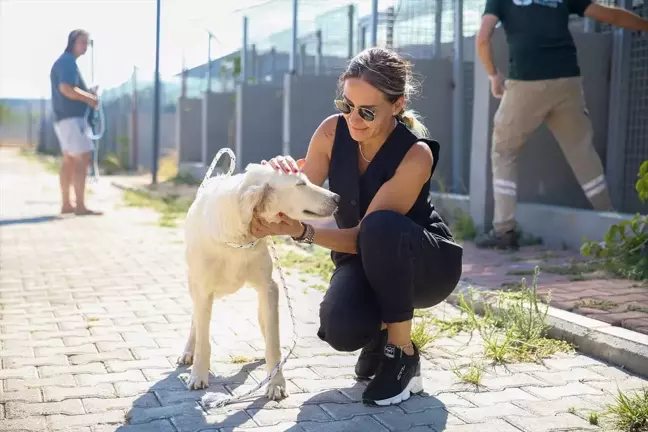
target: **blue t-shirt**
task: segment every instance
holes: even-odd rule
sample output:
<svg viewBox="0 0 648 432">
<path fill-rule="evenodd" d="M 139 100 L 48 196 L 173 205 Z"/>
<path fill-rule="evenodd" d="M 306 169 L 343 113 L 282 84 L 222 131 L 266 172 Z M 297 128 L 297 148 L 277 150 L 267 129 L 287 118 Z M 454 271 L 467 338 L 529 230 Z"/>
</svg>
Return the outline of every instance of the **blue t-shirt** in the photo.
<svg viewBox="0 0 648 432">
<path fill-rule="evenodd" d="M 56 61 L 52 67 L 50 74 L 51 88 L 53 112 L 55 121 L 59 121 L 67 118 L 78 117 L 84 117 L 88 106 L 84 103 L 79 101 L 69 99 L 60 93 L 59 85 L 63 83 L 88 91 L 86 85 L 78 69 L 74 55 L 65 51 Z"/>
</svg>

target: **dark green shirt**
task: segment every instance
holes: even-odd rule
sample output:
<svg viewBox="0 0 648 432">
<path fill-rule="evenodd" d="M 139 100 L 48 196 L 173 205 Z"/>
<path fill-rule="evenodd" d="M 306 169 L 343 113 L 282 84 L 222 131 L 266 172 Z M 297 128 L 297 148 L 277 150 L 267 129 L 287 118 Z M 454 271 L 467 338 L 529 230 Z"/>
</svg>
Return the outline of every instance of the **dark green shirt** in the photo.
<svg viewBox="0 0 648 432">
<path fill-rule="evenodd" d="M 574 14 L 582 16 L 593 0 L 487 0 L 484 14 L 492 14 L 499 18 L 505 31 L 509 48 L 509 71 L 508 78 L 528 81 L 580 76 L 576 47 L 569 26 L 569 15 Z"/>
</svg>

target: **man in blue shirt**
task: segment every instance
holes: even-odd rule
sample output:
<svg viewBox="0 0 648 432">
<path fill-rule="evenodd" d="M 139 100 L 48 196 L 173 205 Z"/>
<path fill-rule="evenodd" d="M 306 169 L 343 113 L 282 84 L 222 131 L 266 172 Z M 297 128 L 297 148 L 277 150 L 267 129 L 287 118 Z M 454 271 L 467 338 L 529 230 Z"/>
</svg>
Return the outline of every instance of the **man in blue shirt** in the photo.
<svg viewBox="0 0 648 432">
<path fill-rule="evenodd" d="M 593 145 L 593 130 L 586 108 L 582 90 L 582 79 L 578 62 L 576 47 L 569 29 L 569 15 L 574 14 L 609 24 L 633 30 L 648 31 L 648 21 L 624 9 L 600 5 L 591 0 L 487 0 L 477 40 L 477 51 L 490 79 L 492 96 L 503 99 L 494 117 L 492 157 L 494 201 L 494 229 L 476 240 L 476 246 L 486 248 L 518 249 L 515 217 L 517 188 L 517 158 L 527 138 L 543 123 L 552 131 L 584 192 L 595 210 L 606 211 L 612 208 L 601 161 Z M 498 22 L 502 22 L 509 48 L 509 71 L 505 86 L 503 77 L 494 64 L 491 43 L 493 32 Z"/>
<path fill-rule="evenodd" d="M 60 172 L 60 183 L 62 198 L 62 214 L 73 213 L 77 215 L 96 215 L 102 213 L 89 210 L 85 205 L 84 195 L 87 172 L 93 146 L 92 140 L 84 133 L 87 127 L 86 114 L 87 107 L 96 108 L 98 104 L 98 98 L 88 90 L 76 64 L 76 59 L 86 53 L 89 42 L 89 34 L 83 30 L 74 30 L 69 34 L 67 47 L 64 52 L 56 61 L 51 69 L 50 75 L 54 126 L 63 154 L 63 159 Z M 73 184 L 76 200 L 76 207 L 71 204 L 70 197 L 70 188 Z"/>
</svg>

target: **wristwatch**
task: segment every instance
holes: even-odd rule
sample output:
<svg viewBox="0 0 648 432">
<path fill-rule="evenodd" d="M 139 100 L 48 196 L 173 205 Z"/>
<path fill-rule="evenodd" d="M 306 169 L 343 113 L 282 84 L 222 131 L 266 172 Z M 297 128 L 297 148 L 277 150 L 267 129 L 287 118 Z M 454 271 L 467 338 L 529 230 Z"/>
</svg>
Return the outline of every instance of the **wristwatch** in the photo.
<svg viewBox="0 0 648 432">
<path fill-rule="evenodd" d="M 299 237 L 292 237 L 293 240 L 300 243 L 312 244 L 314 239 L 315 231 L 313 227 L 309 224 L 302 223 L 304 229 L 302 233 Z"/>
</svg>

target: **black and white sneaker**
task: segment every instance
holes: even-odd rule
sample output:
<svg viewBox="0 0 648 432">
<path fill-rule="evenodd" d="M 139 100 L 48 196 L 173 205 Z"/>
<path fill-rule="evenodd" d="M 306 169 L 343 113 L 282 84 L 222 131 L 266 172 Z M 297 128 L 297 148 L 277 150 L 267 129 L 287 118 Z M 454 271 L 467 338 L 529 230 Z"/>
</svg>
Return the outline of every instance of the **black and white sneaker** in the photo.
<svg viewBox="0 0 648 432">
<path fill-rule="evenodd" d="M 375 375 L 383 356 L 383 350 L 387 340 L 387 330 L 383 328 L 377 338 L 373 340 L 363 348 L 355 366 L 355 370 L 356 376 L 360 379 L 368 379 Z"/>
<path fill-rule="evenodd" d="M 423 388 L 420 365 L 420 360 L 418 348 L 413 344 L 414 354 L 410 356 L 405 353 L 399 348 L 392 344 L 385 345 L 382 358 L 374 379 L 370 382 L 363 394 L 363 403 L 370 405 L 376 405 L 383 406 L 397 404 L 408 399 L 413 394 L 417 394 L 422 392 Z"/>
</svg>

